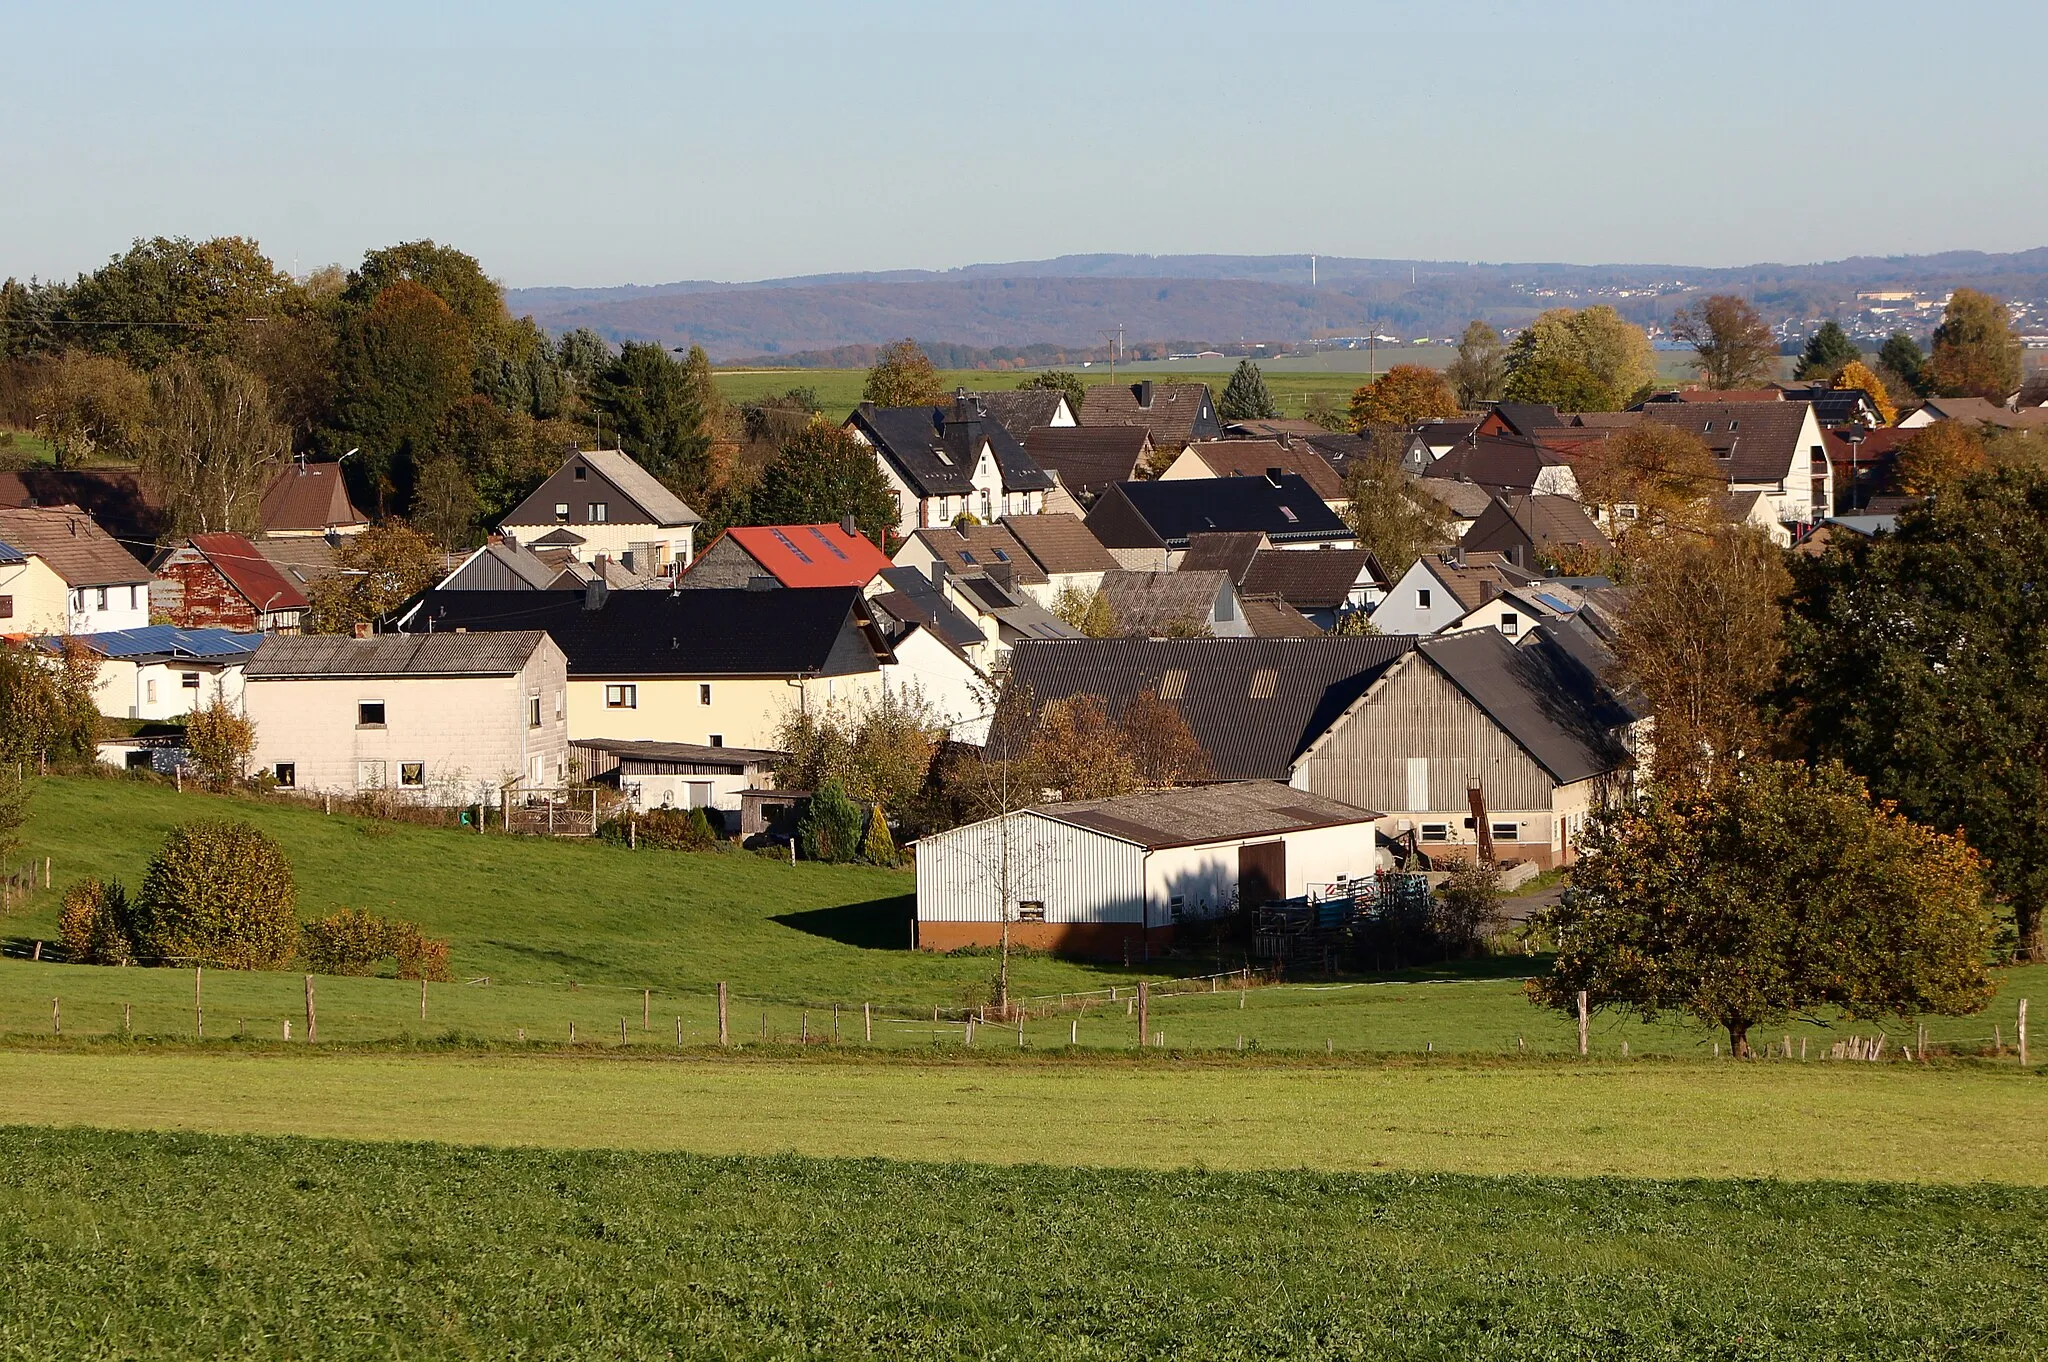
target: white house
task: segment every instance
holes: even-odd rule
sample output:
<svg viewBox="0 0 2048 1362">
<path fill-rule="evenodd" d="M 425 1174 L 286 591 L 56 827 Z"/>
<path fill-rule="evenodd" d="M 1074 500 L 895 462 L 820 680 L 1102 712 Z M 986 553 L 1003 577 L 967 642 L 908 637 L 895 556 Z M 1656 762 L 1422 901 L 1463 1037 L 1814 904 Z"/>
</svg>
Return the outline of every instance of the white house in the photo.
<svg viewBox="0 0 2048 1362">
<path fill-rule="evenodd" d="M 98 711 L 106 717 L 158 721 L 178 720 L 219 700 L 238 708 L 243 690 L 243 666 L 265 638 L 263 633 L 239 633 L 222 629 L 182 629 L 164 624 L 124 631 L 74 636 L 68 641 L 87 650 L 99 663 L 93 692 Z M 51 637 L 41 640 L 45 648 L 56 652 L 67 640 Z"/>
<path fill-rule="evenodd" d="M 972 514 L 985 525 L 1005 516 L 1041 513 L 1054 479 L 1025 452 L 1023 445 L 969 396 L 961 392 L 947 406 L 883 408 L 864 401 L 848 420 L 846 430 L 858 441 L 875 449 L 881 468 L 892 489 L 898 508 L 897 533 L 906 537 L 921 528 L 950 525 L 961 514 Z"/>
<path fill-rule="evenodd" d="M 150 623 L 150 571 L 92 520 L 90 515 L 74 507 L 0 508 L 0 629 L 10 632 L 90 634 L 142 628 Z"/>
<path fill-rule="evenodd" d="M 1376 630 L 1385 635 L 1428 635 L 1448 630 L 1510 587 L 1525 586 L 1540 580 L 1536 574 L 1515 567 L 1503 553 L 1451 551 L 1421 556 L 1375 607 L 1370 618 Z"/>
<path fill-rule="evenodd" d="M 1707 444 L 1731 495 L 1761 493 L 1770 520 L 1786 525 L 1811 524 L 1825 518 L 1833 508 L 1832 465 L 1812 402 L 1657 402 L 1643 404 L 1643 419 L 1692 432 Z"/>
<path fill-rule="evenodd" d="M 1182 788 L 1106 799 L 1037 805 L 928 836 L 917 843 L 917 947 L 941 951 L 997 943 L 1008 920 L 1013 944 L 1094 956 L 1142 958 L 1170 944 L 1177 924 L 1219 917 L 1236 907 L 1319 892 L 1344 880 L 1372 876 L 1376 867 L 1375 813 L 1270 780 Z"/>
<path fill-rule="evenodd" d="M 526 549 L 563 549 L 577 562 L 592 563 L 604 557 L 641 576 L 671 575 L 692 563 L 698 514 L 623 451 L 578 451 L 502 520 L 501 533 Z"/>
</svg>

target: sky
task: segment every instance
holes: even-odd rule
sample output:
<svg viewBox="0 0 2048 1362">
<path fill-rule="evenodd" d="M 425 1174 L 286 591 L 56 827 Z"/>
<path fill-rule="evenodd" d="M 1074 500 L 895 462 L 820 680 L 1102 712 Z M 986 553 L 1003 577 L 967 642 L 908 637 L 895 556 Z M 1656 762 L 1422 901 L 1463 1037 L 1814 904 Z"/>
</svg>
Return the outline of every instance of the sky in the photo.
<svg viewBox="0 0 2048 1362">
<path fill-rule="evenodd" d="M 126 4 L 0 0 L 0 276 L 70 278 L 146 236 L 250 235 L 284 268 L 353 263 L 373 247 L 427 236 L 465 248 L 509 286 L 623 284 L 961 265 L 1089 252 L 1317 254 L 1455 260 L 1734 264 L 2048 245 L 2048 122 L 2038 108 L 2048 9 L 2040 0 L 1873 1 L 1846 8 L 1803 0 L 1301 3 L 862 3 L 492 4 Z"/>
</svg>

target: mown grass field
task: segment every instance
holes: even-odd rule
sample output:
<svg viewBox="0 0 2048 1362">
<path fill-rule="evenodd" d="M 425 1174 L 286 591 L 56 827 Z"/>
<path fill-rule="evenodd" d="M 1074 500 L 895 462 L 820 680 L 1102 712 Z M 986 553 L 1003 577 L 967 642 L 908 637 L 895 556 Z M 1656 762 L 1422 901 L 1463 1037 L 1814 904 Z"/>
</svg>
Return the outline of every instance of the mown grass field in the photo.
<svg viewBox="0 0 2048 1362">
<path fill-rule="evenodd" d="M 2048 1347 L 2039 1296 L 2048 1248 L 2048 1194 L 2035 1189 L 1509 1178 L 1285 1172 L 1234 1174 L 461 1148 L 273 1139 L 0 1130 L 0 1352 L 16 1357 L 231 1358 L 982 1358 L 1792 1359 L 2031 1359 Z"/>
</svg>

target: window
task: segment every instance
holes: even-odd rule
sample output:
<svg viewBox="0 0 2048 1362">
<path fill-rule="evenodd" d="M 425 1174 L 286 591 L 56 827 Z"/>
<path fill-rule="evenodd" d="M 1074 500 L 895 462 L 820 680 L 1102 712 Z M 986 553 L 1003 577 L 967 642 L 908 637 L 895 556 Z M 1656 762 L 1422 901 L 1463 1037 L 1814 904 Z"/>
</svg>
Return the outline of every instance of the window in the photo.
<svg viewBox="0 0 2048 1362">
<path fill-rule="evenodd" d="M 605 690 L 605 707 L 610 708 L 637 708 L 637 686 L 629 684 L 623 685 L 606 685 Z"/>
<path fill-rule="evenodd" d="M 570 508 L 568 503 L 556 503 L 554 507 L 555 518 L 558 523 L 567 523 Z"/>
<path fill-rule="evenodd" d="M 400 763 L 400 785 L 404 787 L 420 788 L 425 786 L 424 773 L 424 762 L 410 761 Z"/>
<path fill-rule="evenodd" d="M 1432 595 L 1431 590 L 1427 588 L 1417 589 L 1417 608 L 1424 611 L 1431 609 Z"/>
<path fill-rule="evenodd" d="M 708 684 L 699 684 L 699 704 L 707 706 L 712 704 L 712 686 Z"/>
<path fill-rule="evenodd" d="M 181 688 L 189 690 L 198 690 L 200 686 L 200 677 L 198 673 L 186 672 L 181 674 Z"/>
<path fill-rule="evenodd" d="M 565 692 L 557 691 L 555 699 L 555 716 L 558 720 L 564 718 L 565 708 Z"/>
<path fill-rule="evenodd" d="M 157 680 L 153 678 L 145 680 L 145 703 L 154 705 L 158 698 Z"/>
<path fill-rule="evenodd" d="M 587 469 L 583 466 L 576 466 L 573 471 L 573 480 L 582 481 L 587 479 Z"/>
<path fill-rule="evenodd" d="M 96 590 L 96 610 L 105 611 L 109 608 L 109 601 L 108 588 L 99 586 Z"/>
<path fill-rule="evenodd" d="M 1018 906 L 1018 921 L 1023 922 L 1033 922 L 1042 923 L 1046 921 L 1045 907 L 1043 901 L 1021 901 Z"/>
<path fill-rule="evenodd" d="M 1172 921 L 1177 922 L 1182 920 L 1185 909 L 1185 898 L 1181 895 L 1174 895 L 1170 897 L 1169 908 Z"/>
<path fill-rule="evenodd" d="M 381 700 L 365 700 L 358 703 L 358 727 L 373 727 L 380 728 L 386 726 L 386 704 Z"/>
<path fill-rule="evenodd" d="M 539 695 L 529 696 L 529 728 L 539 729 L 542 725 L 542 700 Z"/>
<path fill-rule="evenodd" d="M 964 562 L 969 565 L 977 565 L 977 561 L 972 551 L 963 549 L 961 552 L 961 556 Z"/>
<path fill-rule="evenodd" d="M 0 595 L 0 618 L 12 618 L 14 613 L 13 595 Z"/>
<path fill-rule="evenodd" d="M 723 734 L 714 733 L 709 735 L 708 745 L 714 748 L 721 748 L 724 744 Z"/>
<path fill-rule="evenodd" d="M 1516 613 L 1509 611 L 1501 613 L 1500 622 L 1500 631 L 1511 638 L 1516 635 L 1518 626 L 1518 617 Z"/>
<path fill-rule="evenodd" d="M 128 604 L 130 609 L 138 608 L 141 603 L 139 597 L 144 588 L 131 584 L 128 589 L 129 595 Z"/>
<path fill-rule="evenodd" d="M 280 788 L 287 789 L 296 788 L 296 762 L 279 762 L 275 764 L 273 772 L 276 785 Z"/>
<path fill-rule="evenodd" d="M 592 523 L 602 523 L 608 521 L 608 503 L 602 502 L 592 502 L 587 505 L 587 522 Z"/>
<path fill-rule="evenodd" d="M 1420 828 L 1420 840 L 1424 842 L 1447 842 L 1450 838 L 1449 825 L 1444 823 L 1423 823 Z"/>
<path fill-rule="evenodd" d="M 1280 505 L 1277 509 L 1286 521 L 1290 524 L 1298 524 L 1298 517 L 1290 508 L 1284 505 Z"/>
<path fill-rule="evenodd" d="M 380 760 L 359 760 L 357 764 L 357 788 L 362 789 L 377 789 L 384 787 L 384 773 L 385 763 Z"/>
<path fill-rule="evenodd" d="M 1519 824 L 1514 822 L 1495 822 L 1490 824 L 1491 836 L 1494 841 L 1519 841 Z"/>
<path fill-rule="evenodd" d="M 1184 698 L 1186 685 L 1188 678 L 1188 671 L 1183 668 L 1169 668 L 1162 674 L 1158 695 L 1161 700 L 1177 702 Z"/>
<path fill-rule="evenodd" d="M 1274 696 L 1277 683 L 1277 668 L 1259 668 L 1253 674 L 1248 689 L 1248 696 L 1252 699 L 1270 699 Z"/>
<path fill-rule="evenodd" d="M 988 490 L 984 489 L 980 492 L 981 510 L 981 518 L 985 524 L 992 519 L 990 495 Z"/>
</svg>

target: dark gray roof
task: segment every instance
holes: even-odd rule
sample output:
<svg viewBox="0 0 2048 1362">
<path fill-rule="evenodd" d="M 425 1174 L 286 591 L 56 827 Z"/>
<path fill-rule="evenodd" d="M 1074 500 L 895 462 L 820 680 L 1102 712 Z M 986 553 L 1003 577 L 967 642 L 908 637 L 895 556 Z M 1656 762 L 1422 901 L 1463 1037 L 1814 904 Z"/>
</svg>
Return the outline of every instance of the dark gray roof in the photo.
<svg viewBox="0 0 2048 1362">
<path fill-rule="evenodd" d="M 1097 696 L 1115 718 L 1146 689 L 1176 705 L 1208 757 L 1218 780 L 1286 779 L 1295 757 L 1416 641 L 1408 636 L 1306 638 L 1076 639 L 1018 642 L 1013 653 L 1001 719 L 990 739 L 1003 752 L 1029 731 L 1036 713 L 1045 703 L 1081 694 Z"/>
<path fill-rule="evenodd" d="M 1100 832 L 1151 849 L 1194 845 L 1373 821 L 1378 813 L 1278 782 L 1263 780 L 1179 788 L 1110 798 L 1032 806 L 1032 812 L 1063 823 Z"/>
<path fill-rule="evenodd" d="M 339 636 L 272 636 L 265 639 L 245 666 L 244 678 L 467 676 L 517 674 L 549 636 L 538 629 L 501 632 L 423 635 L 379 635 L 364 639 Z"/>
<path fill-rule="evenodd" d="M 1086 520 L 1098 539 L 1111 548 L 1187 548 L 1191 534 L 1207 531 L 1263 531 L 1272 543 L 1352 538 L 1352 531 L 1299 475 L 1283 474 L 1276 479 L 1262 476 L 1116 483 L 1101 495 Z"/>
<path fill-rule="evenodd" d="M 882 408 L 863 402 L 848 422 L 869 439 L 920 496 L 960 496 L 972 493 L 972 469 L 985 439 L 998 464 L 1005 489 L 1012 491 L 1048 490 L 1053 481 L 1000 422 L 982 413 L 970 398 L 960 398 L 941 407 Z"/>
<path fill-rule="evenodd" d="M 1024 438 L 1025 447 L 1036 463 L 1057 474 L 1068 491 L 1080 496 L 1093 496 L 1112 483 L 1132 479 L 1150 447 L 1149 431 L 1141 425 L 1114 426 L 1034 427 Z"/>
<path fill-rule="evenodd" d="M 1373 554 L 1365 548 L 1345 549 L 1285 550 L 1267 549 L 1257 554 L 1240 584 L 1247 594 L 1275 594 L 1297 609 L 1337 610 L 1348 603 L 1350 592 L 1364 573 L 1383 587 L 1391 586 Z"/>
<path fill-rule="evenodd" d="M 1233 590 L 1227 573 L 1215 570 L 1181 570 L 1170 572 L 1153 572 L 1118 569 L 1104 573 L 1100 589 L 1124 634 L 1158 635 L 1179 626 L 1206 626 L 1224 592 Z"/>
<path fill-rule="evenodd" d="M 1520 435 L 1533 435 L 1542 430 L 1567 425 L 1555 405 L 1500 401 L 1493 409 L 1511 430 Z"/>
<path fill-rule="evenodd" d="M 891 588 L 872 597 L 869 604 L 883 617 L 880 621 L 893 642 L 914 625 L 923 627 L 958 653 L 989 641 L 978 625 L 943 593 L 923 572 L 910 567 L 884 569 L 880 577 Z"/>
<path fill-rule="evenodd" d="M 1267 545 L 1263 531 L 1205 531 L 1191 535 L 1186 553 L 1178 567 L 1182 570 L 1219 570 L 1228 573 L 1234 582 L 1242 582 L 1255 557 Z"/>
<path fill-rule="evenodd" d="M 1424 640 L 1417 650 L 1482 710 L 1559 783 L 1570 783 L 1621 770 L 1630 761 L 1614 732 L 1632 717 L 1611 692 L 1555 640 L 1542 635 L 1518 646 L 1496 630 L 1482 629 Z"/>
<path fill-rule="evenodd" d="M 1057 415 L 1065 394 L 1056 390 L 1042 389 L 1015 389 L 1011 390 L 972 390 L 967 393 L 985 413 L 1002 425 L 1014 439 L 1023 442 L 1027 432 L 1036 427 L 1049 425 Z M 1070 416 L 1078 416 L 1070 410 Z"/>
<path fill-rule="evenodd" d="M 671 742 L 601 738 L 584 738 L 571 741 L 573 746 L 604 752 L 624 759 L 651 762 L 751 765 L 768 765 L 785 755 L 780 751 Z"/>
</svg>

